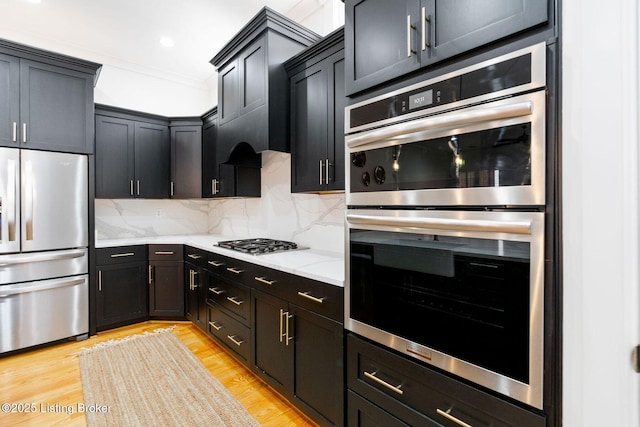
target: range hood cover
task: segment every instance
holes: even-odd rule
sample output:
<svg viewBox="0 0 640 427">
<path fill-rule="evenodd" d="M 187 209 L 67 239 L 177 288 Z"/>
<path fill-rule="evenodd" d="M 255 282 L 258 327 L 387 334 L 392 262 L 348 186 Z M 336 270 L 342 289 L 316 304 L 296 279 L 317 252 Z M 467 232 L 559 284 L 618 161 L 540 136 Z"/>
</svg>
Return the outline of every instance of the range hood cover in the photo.
<svg viewBox="0 0 640 427">
<path fill-rule="evenodd" d="M 232 150 L 227 160 L 222 162 L 224 164 L 241 166 L 248 167 L 261 168 L 261 154 L 257 153 L 249 143 L 245 142 L 240 142 Z"/>
</svg>

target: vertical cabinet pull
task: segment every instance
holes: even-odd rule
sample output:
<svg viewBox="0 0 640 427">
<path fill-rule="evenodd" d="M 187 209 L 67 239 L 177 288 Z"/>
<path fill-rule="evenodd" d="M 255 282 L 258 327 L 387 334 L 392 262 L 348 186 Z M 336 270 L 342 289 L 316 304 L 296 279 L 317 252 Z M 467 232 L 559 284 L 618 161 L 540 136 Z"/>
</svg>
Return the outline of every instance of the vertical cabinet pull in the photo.
<svg viewBox="0 0 640 427">
<path fill-rule="evenodd" d="M 27 143 L 27 124 L 25 123 L 23 123 L 22 130 L 22 137 L 23 143 Z"/>
<path fill-rule="evenodd" d="M 130 195 L 133 196 L 134 196 L 134 180 L 130 180 Z"/>
<path fill-rule="evenodd" d="M 407 57 L 411 57 L 413 53 L 417 53 L 416 51 L 412 49 L 411 36 L 411 34 L 412 30 L 416 28 L 411 22 L 411 15 L 407 15 Z"/>
<path fill-rule="evenodd" d="M 100 269 L 98 272 L 98 291 L 101 292 L 102 290 L 102 272 Z"/>
<path fill-rule="evenodd" d="M 323 185 L 323 160 L 320 160 L 319 163 L 319 185 Z"/>
<path fill-rule="evenodd" d="M 137 187 L 137 196 L 141 195 L 140 194 L 140 181 L 138 180 L 136 181 Z"/>
<path fill-rule="evenodd" d="M 151 285 L 152 285 L 153 279 L 152 280 L 153 267 L 154 266 L 150 265 L 148 267 L 148 284 Z"/>
<path fill-rule="evenodd" d="M 426 12 L 426 7 L 422 7 L 421 12 L 421 47 L 422 51 L 425 51 L 426 49 L 431 47 L 429 42 L 427 38 L 426 31 L 427 31 L 426 24 L 426 23 L 431 21 L 430 20 L 429 14 L 428 16 Z"/>
<path fill-rule="evenodd" d="M 293 338 L 290 333 L 290 320 L 294 317 L 289 312 L 282 309 L 280 309 L 279 330 L 279 342 L 282 343 L 284 342 L 286 346 L 289 346 L 289 343 Z"/>
<path fill-rule="evenodd" d="M 173 196 L 174 196 L 174 183 L 175 182 L 171 181 L 170 186 L 170 195 Z"/>
<path fill-rule="evenodd" d="M 280 310 L 279 329 L 279 342 L 282 343 L 283 341 L 284 334 L 283 331 L 283 318 L 284 312 L 281 308 Z"/>
<path fill-rule="evenodd" d="M 17 142 L 17 122 L 13 122 L 12 125 L 12 140 L 13 142 Z"/>
</svg>

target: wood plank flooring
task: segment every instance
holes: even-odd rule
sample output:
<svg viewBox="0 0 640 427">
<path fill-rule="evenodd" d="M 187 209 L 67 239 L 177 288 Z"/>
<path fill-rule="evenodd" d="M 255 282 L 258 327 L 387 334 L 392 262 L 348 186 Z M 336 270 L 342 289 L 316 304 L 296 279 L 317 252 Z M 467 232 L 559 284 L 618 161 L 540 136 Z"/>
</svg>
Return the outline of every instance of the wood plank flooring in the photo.
<svg viewBox="0 0 640 427">
<path fill-rule="evenodd" d="M 0 426 L 86 426 L 85 414 L 75 411 L 70 414 L 55 408 L 76 407 L 83 399 L 78 360 L 73 354 L 84 348 L 93 346 L 97 343 L 170 326 L 176 325 L 174 332 L 201 361 L 206 368 L 234 395 L 264 427 L 299 426 L 316 426 L 312 422 L 246 368 L 230 356 L 210 338 L 189 322 L 149 321 L 100 333 L 90 339 L 78 342 L 68 342 L 6 357 L 0 357 L 0 404 L 28 404 L 34 412 L 6 412 L 0 409 Z"/>
</svg>

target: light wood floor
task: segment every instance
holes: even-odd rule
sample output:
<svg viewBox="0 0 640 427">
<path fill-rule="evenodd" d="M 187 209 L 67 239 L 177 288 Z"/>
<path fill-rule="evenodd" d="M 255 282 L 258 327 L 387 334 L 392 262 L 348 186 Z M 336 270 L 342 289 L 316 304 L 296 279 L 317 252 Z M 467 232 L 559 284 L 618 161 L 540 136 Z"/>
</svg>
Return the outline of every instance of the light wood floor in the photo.
<svg viewBox="0 0 640 427">
<path fill-rule="evenodd" d="M 86 426 L 85 414 L 76 412 L 70 415 L 63 412 L 46 411 L 47 405 L 60 405 L 76 407 L 83 399 L 78 360 L 73 354 L 84 348 L 100 342 L 145 332 L 172 325 L 177 325 L 174 332 L 201 361 L 206 368 L 235 396 L 260 423 L 267 427 L 296 426 L 311 426 L 315 425 L 263 382 L 230 356 L 210 338 L 189 322 L 168 322 L 150 321 L 101 333 L 85 341 L 64 343 L 12 356 L 0 358 L 0 404 L 32 404 L 36 411 L 32 413 L 6 413 L 0 409 L 0 426 Z"/>
</svg>

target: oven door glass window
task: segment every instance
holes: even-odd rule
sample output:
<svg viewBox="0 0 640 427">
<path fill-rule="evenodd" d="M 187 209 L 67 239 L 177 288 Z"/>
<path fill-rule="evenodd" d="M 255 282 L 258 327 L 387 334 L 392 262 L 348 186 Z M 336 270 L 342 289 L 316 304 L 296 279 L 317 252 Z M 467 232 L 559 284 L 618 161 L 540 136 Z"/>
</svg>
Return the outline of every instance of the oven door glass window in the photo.
<svg viewBox="0 0 640 427">
<path fill-rule="evenodd" d="M 520 124 L 454 135 L 423 141 L 351 153 L 351 192 L 357 192 L 460 188 L 524 186 L 531 185 L 531 123 Z"/>
<path fill-rule="evenodd" d="M 526 242 L 350 229 L 350 317 L 374 327 L 525 383 L 529 382 L 530 243 Z"/>
</svg>

